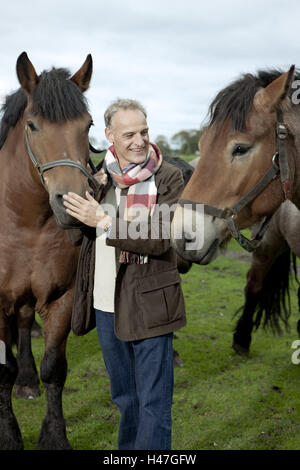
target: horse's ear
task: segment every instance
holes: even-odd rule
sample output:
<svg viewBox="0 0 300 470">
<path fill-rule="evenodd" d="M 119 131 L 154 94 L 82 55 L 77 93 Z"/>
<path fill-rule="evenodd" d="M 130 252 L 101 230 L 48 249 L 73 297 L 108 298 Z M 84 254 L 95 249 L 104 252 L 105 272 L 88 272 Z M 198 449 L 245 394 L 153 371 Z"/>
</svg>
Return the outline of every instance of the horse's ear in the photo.
<svg viewBox="0 0 300 470">
<path fill-rule="evenodd" d="M 81 67 L 71 78 L 71 80 L 75 82 L 84 93 L 89 87 L 90 82 L 92 74 L 93 66 L 92 57 L 89 53 L 84 63 Z"/>
<path fill-rule="evenodd" d="M 260 89 L 255 95 L 254 100 L 254 106 L 258 111 L 271 112 L 275 110 L 280 106 L 281 107 L 289 104 L 289 93 L 294 78 L 295 66 L 296 65 L 292 65 L 289 70 L 289 71 L 281 75 L 276 79 L 272 82 L 265 88 Z"/>
<path fill-rule="evenodd" d="M 26 52 L 24 52 L 18 57 L 17 61 L 16 68 L 18 79 L 23 89 L 30 95 L 35 88 L 38 82 L 39 82 L 39 78 L 36 72 L 34 67 L 28 57 Z"/>
</svg>

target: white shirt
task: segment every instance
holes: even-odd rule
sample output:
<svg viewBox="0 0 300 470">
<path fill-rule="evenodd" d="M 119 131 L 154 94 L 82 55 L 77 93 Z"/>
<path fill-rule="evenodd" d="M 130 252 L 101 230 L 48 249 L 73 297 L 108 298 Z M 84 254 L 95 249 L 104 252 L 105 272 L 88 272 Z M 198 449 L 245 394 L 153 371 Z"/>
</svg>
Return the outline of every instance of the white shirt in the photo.
<svg viewBox="0 0 300 470">
<path fill-rule="evenodd" d="M 93 298 L 94 308 L 108 312 L 114 313 L 114 299 L 116 275 L 115 248 L 106 245 L 106 241 L 107 233 L 101 228 L 97 226 L 96 231 L 95 270 Z M 116 215 L 116 209 L 120 202 L 120 198 L 121 190 L 112 186 L 107 193 L 101 203 L 101 207 L 105 204 L 110 205 L 114 208 L 115 212 L 111 214 L 108 210 L 109 215 L 114 216 Z"/>
</svg>

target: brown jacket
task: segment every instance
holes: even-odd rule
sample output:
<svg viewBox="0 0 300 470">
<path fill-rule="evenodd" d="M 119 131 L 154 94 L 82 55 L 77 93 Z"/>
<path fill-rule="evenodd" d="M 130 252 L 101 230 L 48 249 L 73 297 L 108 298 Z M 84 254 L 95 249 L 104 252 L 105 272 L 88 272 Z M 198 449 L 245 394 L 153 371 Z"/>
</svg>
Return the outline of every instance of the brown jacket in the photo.
<svg viewBox="0 0 300 470">
<path fill-rule="evenodd" d="M 105 243 L 116 248 L 117 273 L 115 291 L 115 333 L 118 338 L 124 341 L 133 341 L 169 333 L 179 329 L 186 324 L 186 319 L 183 294 L 181 288 L 181 279 L 176 267 L 176 256 L 169 239 L 164 239 L 160 236 L 156 239 L 150 238 L 150 223 L 145 222 L 149 235 L 149 239 L 119 239 L 119 232 L 129 223 L 123 219 L 117 217 L 114 221 L 110 235 Z M 82 243 L 79 259 L 75 287 L 75 292 L 71 324 L 72 330 L 76 335 L 83 335 L 95 327 L 95 314 L 93 306 L 93 296 L 95 261 L 95 248 L 96 230 L 85 226 L 84 230 L 68 230 L 69 238 L 73 244 Z M 155 176 L 155 180 L 157 188 L 157 205 L 166 204 L 170 206 L 176 203 L 183 189 L 183 180 L 181 171 L 164 161 Z M 149 262 L 145 264 L 118 264 L 118 258 L 121 250 L 149 255 Z M 108 183 L 97 199 L 101 201 L 111 184 L 110 178 Z M 137 231 L 141 230 L 141 226 L 137 224 Z M 122 190 L 122 194 L 126 195 L 127 190 Z"/>
</svg>

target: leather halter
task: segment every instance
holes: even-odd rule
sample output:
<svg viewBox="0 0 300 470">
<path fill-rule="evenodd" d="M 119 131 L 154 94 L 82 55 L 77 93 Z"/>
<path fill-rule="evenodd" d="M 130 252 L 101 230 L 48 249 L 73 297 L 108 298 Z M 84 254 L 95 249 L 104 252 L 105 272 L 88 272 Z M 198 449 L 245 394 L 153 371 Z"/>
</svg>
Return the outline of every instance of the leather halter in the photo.
<svg viewBox="0 0 300 470">
<path fill-rule="evenodd" d="M 25 137 L 25 141 L 28 154 L 34 166 L 37 170 L 44 188 L 45 186 L 45 182 L 43 174 L 47 171 L 55 167 L 62 166 L 68 166 L 77 168 L 86 175 L 91 183 L 95 186 L 96 190 L 100 189 L 100 184 L 92 175 L 98 171 L 90 158 L 89 159 L 89 164 L 92 170 L 92 174 L 82 165 L 80 163 L 70 160 L 66 159 L 62 160 L 57 160 L 43 164 L 38 163 L 30 147 L 29 141 L 28 134 L 26 129 L 24 129 Z M 89 144 L 92 151 L 96 150 Z M 95 151 L 98 153 L 101 151 Z"/>
<path fill-rule="evenodd" d="M 251 202 L 280 174 L 281 181 L 286 200 L 291 198 L 291 185 L 289 177 L 289 168 L 286 147 L 286 139 L 288 135 L 288 130 L 283 121 L 282 110 L 277 110 L 277 122 L 276 126 L 277 142 L 277 150 L 272 159 L 272 165 L 262 178 L 255 185 L 252 189 L 235 204 L 231 208 L 220 209 L 203 203 L 205 214 L 225 220 L 228 228 L 231 234 L 245 250 L 251 252 L 255 250 L 259 244 L 268 226 L 271 216 L 264 217 L 254 237 L 250 240 L 240 232 L 236 224 L 236 217 L 241 210 Z M 177 202 L 182 206 L 189 204 L 196 205 L 201 203 L 182 198 Z"/>
</svg>

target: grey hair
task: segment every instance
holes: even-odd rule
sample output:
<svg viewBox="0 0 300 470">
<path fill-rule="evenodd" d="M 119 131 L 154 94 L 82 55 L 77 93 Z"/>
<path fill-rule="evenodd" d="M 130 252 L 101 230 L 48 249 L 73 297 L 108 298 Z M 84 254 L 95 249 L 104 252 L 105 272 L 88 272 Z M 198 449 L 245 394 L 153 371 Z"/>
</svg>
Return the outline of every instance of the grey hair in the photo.
<svg viewBox="0 0 300 470">
<path fill-rule="evenodd" d="M 147 113 L 145 109 L 141 104 L 141 103 L 136 100 L 130 99 L 118 99 L 114 101 L 113 101 L 109 107 L 105 110 L 104 117 L 105 125 L 108 129 L 111 125 L 112 119 L 115 113 L 121 109 L 128 110 L 126 109 L 139 110 L 144 114 L 145 118 L 147 118 Z"/>
</svg>

